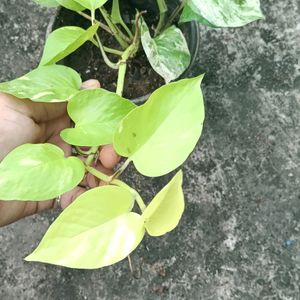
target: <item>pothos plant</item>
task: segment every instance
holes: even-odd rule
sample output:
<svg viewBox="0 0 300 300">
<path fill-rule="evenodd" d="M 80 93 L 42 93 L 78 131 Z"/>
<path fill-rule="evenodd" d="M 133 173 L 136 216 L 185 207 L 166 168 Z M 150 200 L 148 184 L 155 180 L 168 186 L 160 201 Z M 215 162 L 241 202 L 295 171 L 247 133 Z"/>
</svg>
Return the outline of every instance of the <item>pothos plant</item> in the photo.
<svg viewBox="0 0 300 300">
<path fill-rule="evenodd" d="M 65 157 L 61 149 L 51 144 L 24 144 L 10 152 L 0 164 L 0 200 L 41 201 L 55 198 L 77 186 L 88 172 L 106 182 L 106 186 L 94 188 L 86 192 L 61 213 L 48 230 L 38 247 L 26 260 L 43 262 L 75 268 L 98 268 L 116 263 L 129 255 L 141 242 L 146 232 L 152 236 L 161 236 L 175 228 L 179 222 L 184 210 L 184 198 L 182 188 L 182 170 L 178 171 L 171 181 L 146 205 L 137 191 L 118 178 L 131 162 L 142 175 L 153 177 L 165 175 L 179 167 L 187 158 L 195 146 L 201 134 L 204 117 L 204 107 L 200 84 L 203 76 L 172 82 L 189 66 L 190 54 L 183 34 L 173 22 L 180 15 L 179 22 L 197 21 L 212 27 L 238 27 L 263 17 L 257 0 L 181 0 L 175 10 L 170 12 L 165 0 L 156 0 L 159 13 L 157 25 L 151 33 L 142 16 L 145 12 L 137 12 L 132 24 L 124 24 L 118 0 L 35 0 L 35 2 L 49 6 L 63 6 L 90 20 L 92 25 L 86 29 L 73 26 L 62 27 L 52 32 L 47 39 L 40 64 L 36 69 L 17 79 L 0 84 L 0 91 L 34 102 L 68 102 L 67 111 L 74 124 L 73 128 L 64 129 L 61 133 L 62 139 L 75 147 L 79 153 L 86 156 L 85 162 L 75 156 Z M 78 73 L 71 68 L 55 64 L 88 41 L 94 43 L 99 49 L 104 60 L 111 68 L 118 69 L 117 87 L 115 93 L 104 89 L 80 90 L 81 79 Z M 138 106 L 122 97 L 127 61 L 134 58 L 140 47 L 140 42 L 154 70 L 165 79 L 166 84 L 155 91 L 144 105 Z M 112 143 L 117 153 L 127 159 L 113 175 L 109 176 L 92 167 L 92 162 L 100 147 Z M 118 49 L 107 48 L 100 39 L 103 30 L 112 34 L 120 45 Z M 97 21 L 94 14 L 98 9 L 103 18 Z M 117 63 L 111 60 L 106 53 L 117 56 Z M 105 2 L 111 2 L 110 11 L 104 7 Z M 81 151 L 81 146 L 89 147 L 89 151 Z M 136 213 L 135 202 L 141 211 Z"/>
</svg>

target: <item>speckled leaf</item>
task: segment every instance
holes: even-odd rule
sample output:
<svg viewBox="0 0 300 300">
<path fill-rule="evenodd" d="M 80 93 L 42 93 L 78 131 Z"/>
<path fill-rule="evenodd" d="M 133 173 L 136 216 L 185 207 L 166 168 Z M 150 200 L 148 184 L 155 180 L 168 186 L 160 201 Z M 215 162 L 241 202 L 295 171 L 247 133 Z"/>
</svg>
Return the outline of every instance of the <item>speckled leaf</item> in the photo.
<svg viewBox="0 0 300 300">
<path fill-rule="evenodd" d="M 85 9 L 86 8 L 82 6 L 74 0 L 56 0 L 60 5 L 70 10 L 77 11 L 81 11 Z"/>
<path fill-rule="evenodd" d="M 114 93 L 101 89 L 96 89 L 92 90 L 83 90 L 68 102 L 68 115 L 71 117 L 75 124 L 75 128 L 64 129 L 61 133 L 61 137 L 69 144 L 80 146 L 97 146 L 112 143 L 114 133 L 121 120 L 133 109 L 136 107 L 132 102 L 121 97 Z"/>
<path fill-rule="evenodd" d="M 144 220 L 146 229 L 149 235 L 154 236 L 160 236 L 174 229 L 178 224 L 180 220 L 184 210 L 184 197 L 182 189 L 182 171 L 180 170 L 166 186 L 157 194 L 144 211 L 142 216 Z"/>
<path fill-rule="evenodd" d="M 149 30 L 146 23 L 142 19 L 141 26 L 141 39 L 144 50 L 151 65 L 154 70 L 160 75 L 164 78 L 167 83 L 177 78 L 186 70 L 190 63 L 190 53 L 185 38 L 180 29 L 175 26 L 171 26 L 155 38 L 151 38 Z"/>
<path fill-rule="evenodd" d="M 98 8 L 99 8 L 105 4 L 108 0 L 74 0 L 78 3 L 82 6 L 83 6 L 88 9 L 90 10 L 94 10 Z"/>
<path fill-rule="evenodd" d="M 128 212 L 132 209 L 133 201 L 132 194 L 126 190 L 115 186 L 105 186 L 88 191 L 77 198 L 57 219 L 50 227 L 38 247 L 32 254 L 24 259 L 28 261 L 36 261 L 54 264 L 72 268 L 91 269 L 99 268 L 113 264 L 123 259 L 131 253 L 138 245 L 141 241 L 145 233 L 144 225 L 142 217 L 136 213 Z"/>
<path fill-rule="evenodd" d="M 247 24 L 256 20 L 264 18 L 260 8 L 260 0 L 204 0 L 188 0 L 188 1 L 182 13 L 180 20 L 182 22 L 188 22 L 194 20 L 206 25 L 214 27 L 239 27 Z"/>
<path fill-rule="evenodd" d="M 79 91 L 81 84 L 81 79 L 78 73 L 72 69 L 61 65 L 52 65 L 48 66 L 41 66 L 21 77 L 11 81 L 0 83 L 0 91 L 10 94 L 22 99 L 28 98 L 36 102 L 60 102 L 67 101 Z"/>
<path fill-rule="evenodd" d="M 36 3 L 44 6 L 51 7 L 55 7 L 59 6 L 59 3 L 55 0 L 32 0 Z"/>
<path fill-rule="evenodd" d="M 195 78 L 178 81 L 161 87 L 152 94 L 147 102 L 143 105 L 138 107 L 128 114 L 121 122 L 114 139 L 114 146 L 118 154 L 130 158 L 139 172 L 147 176 L 161 176 L 175 169 L 184 162 L 195 146 L 201 134 L 204 118 L 204 109 L 203 98 L 200 86 L 202 75 Z"/>
<path fill-rule="evenodd" d="M 43 55 L 41 59 L 40 65 L 46 65 L 53 64 L 57 62 L 67 56 L 73 52 L 86 42 L 92 38 L 96 32 L 100 24 L 96 24 L 85 30 L 79 27 L 71 26 L 62 27 L 52 32 L 48 37 L 45 44 Z"/>
<path fill-rule="evenodd" d="M 85 173 L 85 167 L 81 160 L 75 157 L 64 158 L 64 152 L 58 147 L 51 144 L 25 144 L 15 149 L 6 156 L 0 164 L 0 199 L 5 200 L 32 200 L 36 201 L 47 200 L 54 198 L 70 190 L 79 184 L 83 178 Z"/>
</svg>

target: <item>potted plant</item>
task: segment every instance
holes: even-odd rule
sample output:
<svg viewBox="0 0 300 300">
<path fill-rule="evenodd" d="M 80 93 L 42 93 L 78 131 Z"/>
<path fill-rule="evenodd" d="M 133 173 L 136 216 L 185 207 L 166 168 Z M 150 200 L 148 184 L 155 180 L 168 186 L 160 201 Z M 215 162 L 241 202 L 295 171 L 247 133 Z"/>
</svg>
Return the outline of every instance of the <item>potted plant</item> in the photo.
<svg viewBox="0 0 300 300">
<path fill-rule="evenodd" d="M 136 104 L 146 100 L 152 92 L 164 83 L 164 79 L 152 68 L 141 44 L 139 50 L 135 55 L 133 59 L 128 60 L 124 87 L 123 96 L 134 101 Z M 101 79 L 101 84 L 103 88 L 111 91 L 115 91 L 118 74 L 118 70 L 109 67 L 99 54 L 99 49 L 91 43 L 86 43 L 77 50 L 63 59 L 61 63 L 74 69 L 80 74 L 83 80 L 91 78 L 97 78 Z M 184 78 L 193 76 L 191 70 L 194 65 L 199 50 L 200 38 L 199 26 L 197 22 L 185 22 L 177 25 L 179 26 L 177 34 L 182 41 L 185 47 L 187 55 L 185 55 L 184 68 L 178 71 L 182 73 L 179 78 Z M 120 2 L 122 14 L 122 18 L 128 22 L 128 27 L 132 28 L 134 18 L 135 20 L 136 9 L 143 11 L 147 10 L 143 17 L 149 28 L 152 34 L 156 25 L 159 21 L 158 17 L 159 15 L 158 7 L 155 0 L 136 3 L 128 0 L 124 0 Z M 76 25 L 82 28 L 88 28 L 90 25 L 90 19 L 87 14 L 75 12 L 62 7 L 57 10 L 56 16 L 51 21 L 48 28 L 48 32 L 54 31 L 61 27 L 72 26 Z M 111 34 L 104 30 L 102 30 L 100 35 L 101 41 L 105 47 L 113 48 L 122 50 L 122 46 L 120 46 L 117 40 Z M 111 0 L 107 3 L 107 11 L 96 11 L 96 19 L 104 23 L 106 14 L 111 11 Z M 170 11 L 176 8 L 179 1 L 167 1 L 171 3 Z M 108 53 L 107 56 L 113 61 L 117 61 L 118 57 Z M 160 71 L 153 61 L 154 68 L 160 72 Z M 181 55 L 178 51 L 173 55 Z M 168 47 L 175 47 L 170 44 Z M 182 32 L 179 36 L 178 32 Z M 78 14 L 82 15 L 79 18 Z"/>
<path fill-rule="evenodd" d="M 91 24 L 87 29 L 71 26 L 56 29 L 48 37 L 40 64 L 36 69 L 17 79 L 0 84 L 1 91 L 29 101 L 44 102 L 68 102 L 68 113 L 74 124 L 74 128 L 64 129 L 60 134 L 64 140 L 87 157 L 83 162 L 76 155 L 66 158 L 60 148 L 51 144 L 24 144 L 10 152 L 0 164 L 0 200 L 42 201 L 57 197 L 77 186 L 88 172 L 104 181 L 108 185 L 88 190 L 64 210 L 48 230 L 38 247 L 26 260 L 50 263 L 68 267 L 92 269 L 114 264 L 128 256 L 142 240 L 146 232 L 152 236 L 161 236 L 177 226 L 184 210 L 184 198 L 182 188 L 182 170 L 178 171 L 170 182 L 146 205 L 137 191 L 118 178 L 131 162 L 142 175 L 151 177 L 162 176 L 178 168 L 193 150 L 201 134 L 204 118 L 204 105 L 200 86 L 203 75 L 173 82 L 190 64 L 190 55 L 186 40 L 178 27 L 172 23 L 180 15 L 180 22 L 196 21 L 212 27 L 241 26 L 262 17 L 258 0 L 234 0 L 206 1 L 198 0 L 180 1 L 175 7 L 162 0 L 152 1 L 148 11 L 156 4 L 158 9 L 157 25 L 150 29 L 145 20 L 144 6 L 148 1 L 129 1 L 139 9 L 134 13 L 133 22 L 125 22 L 121 13 L 119 0 L 34 0 L 39 3 L 51 6 L 61 5 L 88 19 Z M 115 92 L 104 89 L 80 90 L 81 78 L 75 70 L 56 63 L 69 55 L 89 40 L 98 47 L 104 62 L 118 73 Z M 145 104 L 137 106 L 123 96 L 128 61 L 133 60 L 142 46 L 151 65 L 167 82 L 153 92 Z M 127 159 L 110 177 L 91 166 L 100 146 L 112 143 L 117 153 Z M 118 48 L 106 47 L 101 39 L 103 30 L 111 34 L 118 44 Z M 95 13 L 100 10 L 103 20 L 97 18 Z M 81 146 L 89 147 L 88 151 L 81 151 Z M 104 5 L 111 3 L 110 10 Z"/>
</svg>

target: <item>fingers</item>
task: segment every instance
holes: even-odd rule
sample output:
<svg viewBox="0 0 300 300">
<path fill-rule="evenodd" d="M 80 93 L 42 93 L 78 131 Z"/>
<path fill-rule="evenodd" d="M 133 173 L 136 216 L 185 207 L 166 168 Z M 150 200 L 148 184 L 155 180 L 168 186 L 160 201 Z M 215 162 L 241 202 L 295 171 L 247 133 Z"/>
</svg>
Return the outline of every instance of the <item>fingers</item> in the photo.
<svg viewBox="0 0 300 300">
<path fill-rule="evenodd" d="M 103 166 L 104 167 L 108 169 L 113 169 L 118 162 L 119 162 L 121 158 L 115 151 L 112 145 L 104 145 L 100 151 L 99 159 L 101 163 Z"/>
<path fill-rule="evenodd" d="M 64 151 L 65 157 L 67 157 L 71 156 L 72 152 L 72 149 L 70 145 L 63 141 L 59 134 L 52 137 L 46 142 L 56 145 Z"/>
<path fill-rule="evenodd" d="M 61 196 L 60 204 L 62 209 L 64 209 L 70 205 L 73 201 L 82 194 L 87 191 L 87 188 L 94 188 L 98 186 L 102 186 L 106 184 L 105 182 L 101 181 L 90 173 L 87 173 L 86 177 L 83 180 L 79 186 Z M 109 175 L 113 174 L 112 168 L 117 164 L 120 158 L 115 152 L 112 145 L 106 145 L 101 149 L 100 154 L 99 161 L 93 167 L 105 174 Z M 78 157 L 83 160 L 83 157 Z M 104 166 L 103 161 L 105 164 Z"/>
<path fill-rule="evenodd" d="M 99 180 L 99 179 L 92 175 L 93 174 L 88 173 L 86 176 L 85 183 L 88 187 L 93 188 L 94 188 L 100 185 L 103 185 L 103 182 Z M 100 162 L 97 162 L 97 165 L 93 167 L 95 168 L 99 171 L 109 176 L 113 175 L 113 173 L 112 169 L 105 168 Z"/>
<path fill-rule="evenodd" d="M 74 189 L 68 192 L 61 196 L 60 205 L 62 209 L 64 209 L 69 206 L 72 202 L 74 202 L 76 198 L 77 198 L 86 191 L 86 189 L 82 187 L 75 187 Z"/>
<path fill-rule="evenodd" d="M 27 105 L 28 105 L 30 109 L 30 113 L 29 117 L 30 117 L 37 123 L 46 122 L 51 121 L 60 117 L 61 117 L 67 113 L 67 104 L 65 103 L 36 103 L 26 100 L 21 100 L 23 101 L 27 101 Z"/>
<path fill-rule="evenodd" d="M 73 201 L 82 194 L 88 190 L 85 187 L 79 186 L 72 190 L 62 195 L 61 198 L 60 204 L 62 209 L 64 209 L 70 205 Z M 89 172 L 81 183 L 81 185 L 85 186 L 88 188 L 96 188 L 94 187 L 102 186 L 106 184 L 105 182 L 99 181 L 100 180 L 91 174 Z M 112 175 L 113 174 L 112 170 L 109 170 L 104 167 L 98 162 L 96 167 L 95 168 L 100 171 L 108 175 Z"/>
<path fill-rule="evenodd" d="M 67 103 L 39 103 L 30 101 L 26 99 L 18 99 L 23 105 L 28 116 L 32 118 L 36 123 L 46 122 L 51 121 L 60 117 L 67 113 Z M 98 80 L 92 79 L 87 81 L 83 82 L 81 88 L 84 89 L 91 89 L 100 88 L 100 84 Z"/>
<path fill-rule="evenodd" d="M 44 124 L 45 128 L 43 136 L 43 141 L 41 142 L 48 142 L 56 145 L 61 148 L 64 152 L 66 157 L 70 156 L 71 154 L 71 146 L 65 142 L 64 142 L 60 136 L 60 132 L 65 128 L 69 128 L 71 124 L 69 117 L 66 115 L 62 117 Z"/>
<path fill-rule="evenodd" d="M 34 120 L 36 123 L 47 122 L 58 118 L 66 114 L 67 110 L 67 103 L 45 103 L 33 102 L 27 99 L 19 99 L 13 96 L 2 93 L 0 94 L 3 104 L 4 105 L 8 105 L 12 108 L 19 112 L 23 113 Z M 100 88 L 100 84 L 98 80 L 92 79 L 82 82 L 82 89 L 93 89 Z"/>
<path fill-rule="evenodd" d="M 37 123 L 51 120 L 59 117 L 66 113 L 66 103 L 39 103 L 31 101 L 27 99 L 19 99 L 11 95 L 0 93 L 1 104 L 13 111 L 17 112 L 26 116 L 29 117 Z"/>
<path fill-rule="evenodd" d="M 10 224 L 18 220 L 23 218 L 37 213 L 45 209 L 48 209 L 53 207 L 54 200 L 50 200 L 48 201 L 43 201 L 39 202 L 29 201 L 24 202 L 22 201 L 0 201 L 0 227 L 3 226 Z"/>
<path fill-rule="evenodd" d="M 82 89 L 94 89 L 102 87 L 100 86 L 100 82 L 98 80 L 94 79 L 89 79 L 91 80 L 88 80 L 82 83 L 81 88 Z"/>
</svg>

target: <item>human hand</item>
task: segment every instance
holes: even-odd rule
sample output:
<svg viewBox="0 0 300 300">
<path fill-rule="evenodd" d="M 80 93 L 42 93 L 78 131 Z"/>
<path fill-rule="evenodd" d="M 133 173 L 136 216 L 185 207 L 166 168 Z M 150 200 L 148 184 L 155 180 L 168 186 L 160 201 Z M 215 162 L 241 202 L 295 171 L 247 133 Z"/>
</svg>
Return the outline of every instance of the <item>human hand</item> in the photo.
<svg viewBox="0 0 300 300">
<path fill-rule="evenodd" d="M 71 121 L 67 114 L 66 103 L 36 103 L 25 99 L 18 99 L 12 96 L 0 92 L 0 161 L 11 151 L 16 147 L 25 143 L 51 143 L 57 145 L 65 152 L 65 156 L 71 156 L 71 146 L 64 142 L 59 135 L 62 130 L 71 126 Z M 53 208 L 55 205 L 55 200 L 37 202 L 31 201 L 0 201 L 0 227 L 9 224 L 19 219 L 36 213 L 48 208 Z M 111 174 L 111 170 L 119 160 L 119 156 L 114 151 L 112 145 L 106 145 L 101 149 L 96 167 L 104 173 Z M 83 186 L 94 187 L 101 183 L 89 173 L 81 185 L 61 196 L 60 204 L 62 208 L 65 208 L 81 194 L 87 190 Z M 83 83 L 82 89 L 99 88 L 101 84 L 96 80 L 90 80 Z"/>
</svg>

